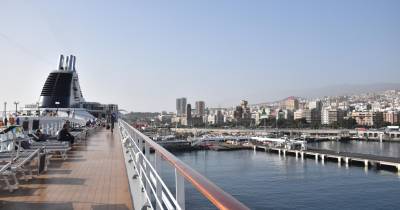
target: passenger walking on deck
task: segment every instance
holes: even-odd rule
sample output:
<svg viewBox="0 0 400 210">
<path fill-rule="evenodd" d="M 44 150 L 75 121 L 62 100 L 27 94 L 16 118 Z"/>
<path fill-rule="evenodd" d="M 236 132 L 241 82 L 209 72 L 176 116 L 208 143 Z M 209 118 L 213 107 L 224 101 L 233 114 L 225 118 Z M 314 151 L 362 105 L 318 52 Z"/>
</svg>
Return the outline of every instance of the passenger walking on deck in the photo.
<svg viewBox="0 0 400 210">
<path fill-rule="evenodd" d="M 113 113 L 112 112 L 110 121 L 111 123 L 111 130 L 110 128 L 111 132 L 113 132 L 114 126 L 114 122 L 115 124 L 116 118 L 115 113 Z"/>
<path fill-rule="evenodd" d="M 16 118 L 16 125 L 20 125 L 20 119 L 17 115 Z"/>
<path fill-rule="evenodd" d="M 75 139 L 73 135 L 69 133 L 69 127 L 67 123 L 66 122 L 63 126 L 63 127 L 60 131 L 58 135 L 58 140 L 61 141 L 66 141 L 70 142 L 71 146 L 74 142 L 74 138 Z"/>
</svg>

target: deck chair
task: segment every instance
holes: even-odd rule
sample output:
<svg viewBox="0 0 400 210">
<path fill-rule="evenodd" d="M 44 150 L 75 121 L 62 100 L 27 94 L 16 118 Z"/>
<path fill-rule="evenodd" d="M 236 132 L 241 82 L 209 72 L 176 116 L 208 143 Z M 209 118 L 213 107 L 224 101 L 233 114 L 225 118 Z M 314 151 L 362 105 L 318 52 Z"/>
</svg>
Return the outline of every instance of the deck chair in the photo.
<svg viewBox="0 0 400 210">
<path fill-rule="evenodd" d="M 9 170 L 14 174 L 21 173 L 25 180 L 32 179 L 33 175 L 32 170 L 32 163 L 37 156 L 37 160 L 38 162 L 40 157 L 41 151 L 41 149 L 35 149 L 33 150 L 25 150 L 15 153 L 17 152 L 8 152 L 10 151 L 0 153 L 0 163 L 11 163 L 10 168 Z M 39 162 L 36 163 L 39 164 Z"/>
<path fill-rule="evenodd" d="M 67 153 L 70 149 L 71 151 L 71 146 L 67 143 L 69 142 L 62 142 L 55 140 L 39 141 L 39 142 L 34 140 L 39 138 L 34 135 L 35 134 L 31 134 L 28 136 L 32 136 L 31 139 L 30 144 L 30 148 L 32 148 L 32 149 L 44 147 L 44 150 L 46 154 L 49 154 L 48 157 L 48 161 L 47 164 L 52 156 L 50 154 L 59 153 L 59 154 L 64 160 L 67 159 Z"/>
<path fill-rule="evenodd" d="M 3 163 L 0 162 L 0 179 L 3 180 L 6 185 L 6 188 L 4 188 L 9 190 L 10 193 L 19 188 L 18 187 L 19 183 L 15 173 L 11 171 L 11 162 L 5 163 L 7 162 Z M 10 179 L 14 181 L 12 182 L 15 184 L 11 184 Z"/>
</svg>

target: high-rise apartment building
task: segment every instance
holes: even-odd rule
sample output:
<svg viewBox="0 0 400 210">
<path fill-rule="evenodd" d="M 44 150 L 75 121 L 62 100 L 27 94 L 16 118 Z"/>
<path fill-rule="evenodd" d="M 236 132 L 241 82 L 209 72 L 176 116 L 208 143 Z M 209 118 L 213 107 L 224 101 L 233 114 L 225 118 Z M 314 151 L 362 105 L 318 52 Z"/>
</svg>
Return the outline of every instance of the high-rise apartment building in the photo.
<svg viewBox="0 0 400 210">
<path fill-rule="evenodd" d="M 191 104 L 187 104 L 186 111 L 186 121 L 188 126 L 192 126 L 193 125 L 192 120 L 192 113 Z"/>
<path fill-rule="evenodd" d="M 180 98 L 176 99 L 176 104 L 177 116 L 182 116 L 186 115 L 187 101 L 188 100 L 184 97 L 182 98 Z"/>
<path fill-rule="evenodd" d="M 195 104 L 196 114 L 199 116 L 204 116 L 205 114 L 205 102 L 203 101 L 196 101 Z"/>
<path fill-rule="evenodd" d="M 328 107 L 323 107 L 321 111 L 321 124 L 326 125 L 330 124 L 329 123 L 329 112 L 330 108 Z"/>
</svg>

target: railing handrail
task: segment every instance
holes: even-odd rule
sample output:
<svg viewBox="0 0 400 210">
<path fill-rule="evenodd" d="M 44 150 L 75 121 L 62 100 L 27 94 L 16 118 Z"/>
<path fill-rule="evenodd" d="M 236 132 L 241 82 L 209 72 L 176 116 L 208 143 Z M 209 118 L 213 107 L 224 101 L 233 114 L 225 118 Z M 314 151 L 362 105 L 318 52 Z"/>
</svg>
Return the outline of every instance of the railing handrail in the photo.
<svg viewBox="0 0 400 210">
<path fill-rule="evenodd" d="M 239 209 L 237 210 L 246 209 L 250 209 L 243 204 L 232 196 L 224 191 L 219 187 L 198 172 L 186 164 L 164 148 L 136 129 L 124 121 L 122 122 L 131 129 L 150 145 L 153 149 L 157 152 L 167 161 L 189 182 L 202 194 L 212 203 L 219 209 Z"/>
</svg>

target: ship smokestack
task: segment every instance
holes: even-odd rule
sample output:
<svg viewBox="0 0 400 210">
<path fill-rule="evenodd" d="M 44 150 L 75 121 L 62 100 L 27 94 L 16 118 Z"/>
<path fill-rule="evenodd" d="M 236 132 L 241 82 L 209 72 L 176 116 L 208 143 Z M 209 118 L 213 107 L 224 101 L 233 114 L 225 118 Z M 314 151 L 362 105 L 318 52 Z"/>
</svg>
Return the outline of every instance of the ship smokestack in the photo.
<svg viewBox="0 0 400 210">
<path fill-rule="evenodd" d="M 76 61 L 76 56 L 73 56 L 73 62 L 72 66 L 73 64 L 72 69 L 74 71 L 76 71 L 75 67 Z"/>
<path fill-rule="evenodd" d="M 63 69 L 68 70 L 69 68 L 69 56 L 66 56 L 66 59 L 65 68 Z"/>
<path fill-rule="evenodd" d="M 72 71 L 72 68 L 74 56 L 72 55 L 70 55 L 70 58 L 68 66 L 69 66 L 68 70 Z"/>
<path fill-rule="evenodd" d="M 64 57 L 62 54 L 60 56 L 59 65 L 58 69 L 61 70 L 63 69 Z"/>
</svg>

